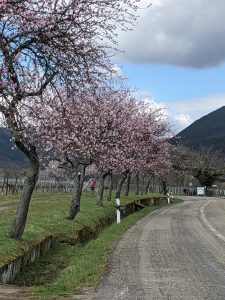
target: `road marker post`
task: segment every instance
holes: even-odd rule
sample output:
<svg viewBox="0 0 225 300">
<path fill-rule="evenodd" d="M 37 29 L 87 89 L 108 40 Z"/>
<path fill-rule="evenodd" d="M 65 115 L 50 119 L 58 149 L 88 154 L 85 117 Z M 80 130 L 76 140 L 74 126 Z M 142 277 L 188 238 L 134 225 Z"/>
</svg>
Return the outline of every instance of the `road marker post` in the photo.
<svg viewBox="0 0 225 300">
<path fill-rule="evenodd" d="M 168 204 L 170 204 L 170 195 L 168 191 L 167 196 Z"/>
<path fill-rule="evenodd" d="M 117 220 L 117 224 L 120 224 L 121 217 L 120 214 L 120 199 L 118 198 L 116 198 L 116 208 Z"/>
</svg>

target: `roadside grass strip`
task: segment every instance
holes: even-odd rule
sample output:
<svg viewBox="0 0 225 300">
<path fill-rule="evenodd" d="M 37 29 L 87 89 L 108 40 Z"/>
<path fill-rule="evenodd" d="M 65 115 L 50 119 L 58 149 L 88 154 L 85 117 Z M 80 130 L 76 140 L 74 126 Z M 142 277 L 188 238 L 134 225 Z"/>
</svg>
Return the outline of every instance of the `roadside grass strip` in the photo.
<svg viewBox="0 0 225 300">
<path fill-rule="evenodd" d="M 4 209 L 0 211 L 0 266 L 10 261 L 23 253 L 29 249 L 35 244 L 46 236 L 52 235 L 61 238 L 65 236 L 73 235 L 75 231 L 87 226 L 94 229 L 99 222 L 99 219 L 106 217 L 113 217 L 115 213 L 115 201 L 105 201 L 104 207 L 99 207 L 96 203 L 96 195 L 92 195 L 89 193 L 83 193 L 81 201 L 81 210 L 74 221 L 65 219 L 70 205 L 71 195 L 70 193 L 37 193 L 33 195 L 29 211 L 26 227 L 22 239 L 18 241 L 10 239 L 6 236 L 8 232 L 16 211 L 19 199 L 19 196 L 8 196 L 0 195 L 0 203 L 4 203 Z M 129 203 L 141 197 L 139 196 L 131 195 L 130 197 L 121 197 L 121 203 L 124 204 Z"/>
<path fill-rule="evenodd" d="M 71 245 L 67 243 L 58 243 L 53 247 L 43 256 L 33 263 L 23 268 L 23 271 L 16 276 L 14 284 L 22 287 L 31 295 L 31 299 L 62 299 L 68 296 L 70 300 L 71 295 L 82 293 L 83 288 L 90 287 L 95 287 L 98 283 L 105 267 L 108 253 L 113 246 L 116 239 L 130 226 L 138 220 L 152 211 L 166 205 L 154 206 L 146 207 L 122 219 L 120 226 L 115 223 L 99 231 L 94 239 L 87 242 Z M 4 210 L 0 212 L 0 266 L 10 261 L 23 253 L 46 236 L 52 235 L 58 237 L 59 241 L 74 235 L 74 232 L 86 226 L 94 230 L 99 226 L 100 219 L 107 218 L 116 220 L 116 214 L 115 201 L 104 201 L 104 208 L 96 205 L 96 196 L 89 193 L 83 193 L 81 201 L 81 210 L 74 221 L 70 221 L 66 219 L 66 214 L 70 204 L 71 194 L 67 193 L 35 193 L 31 202 L 26 228 L 22 239 L 17 241 L 8 238 L 7 234 L 18 204 L 18 197 L 0 196 L 0 203 L 4 201 Z M 124 205 L 138 199 L 157 196 L 156 194 L 140 195 L 131 194 L 129 197 L 121 197 L 121 204 Z M 181 200 L 173 199 L 173 203 L 177 203 Z"/>
<path fill-rule="evenodd" d="M 85 243 L 73 245 L 63 244 L 58 244 L 53 248 L 43 257 L 33 264 L 25 268 L 23 272 L 16 277 L 15 284 L 16 284 L 28 287 L 31 286 L 25 290 L 36 299 L 60 299 L 69 298 L 76 294 L 82 294 L 82 290 L 88 288 L 97 286 L 105 269 L 108 254 L 113 247 L 116 241 L 121 234 L 138 220 L 157 209 L 168 205 L 155 206 L 147 207 L 132 214 L 123 219 L 120 225 L 115 222 L 111 225 L 100 231 L 96 238 Z M 181 202 L 180 200 L 174 199 L 172 204 Z"/>
</svg>

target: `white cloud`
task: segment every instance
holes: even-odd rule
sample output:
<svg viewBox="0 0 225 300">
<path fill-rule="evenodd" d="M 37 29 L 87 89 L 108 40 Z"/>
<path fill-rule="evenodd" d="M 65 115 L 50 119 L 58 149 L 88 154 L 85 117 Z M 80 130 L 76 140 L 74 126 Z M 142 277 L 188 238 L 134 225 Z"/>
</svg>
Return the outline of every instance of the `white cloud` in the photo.
<svg viewBox="0 0 225 300">
<path fill-rule="evenodd" d="M 119 59 L 129 61 L 135 63 L 150 63 L 169 64 L 178 66 L 202 68 L 218 65 L 225 61 L 225 42 L 224 38 L 225 32 L 225 17 L 224 19 L 225 4 L 225 0 L 216 0 L 208 2 L 201 0 L 152 0 L 152 6 L 148 9 L 141 10 L 140 15 L 139 24 L 130 32 L 123 32 L 119 33 L 119 48 L 125 51 L 125 55 L 121 53 Z M 146 0 L 140 2 L 146 4 Z"/>
<path fill-rule="evenodd" d="M 203 97 L 199 97 L 188 99 L 181 100 L 177 101 L 167 102 L 167 109 L 172 112 L 174 112 L 177 114 L 189 114 L 193 120 L 195 120 L 225 105 L 225 94 L 213 94 Z"/>
<path fill-rule="evenodd" d="M 191 118 L 191 116 L 187 114 L 178 114 L 180 115 L 176 115 L 174 118 L 178 123 L 180 126 L 185 127 L 189 126 L 193 121 Z"/>
<path fill-rule="evenodd" d="M 143 91 L 140 90 L 136 92 L 135 91 L 135 95 L 137 99 L 141 99 L 142 100 L 148 104 L 149 104 L 153 107 L 157 109 L 161 108 L 162 109 L 164 110 L 164 114 L 166 118 L 167 114 L 167 110 L 165 104 L 163 102 L 159 102 L 155 99 L 153 95 L 152 95 L 148 92 L 147 91 Z"/>
<path fill-rule="evenodd" d="M 168 102 L 167 107 L 168 115 L 171 122 L 174 126 L 176 132 L 179 132 L 196 120 L 225 105 L 225 94 L 215 94 L 204 97 L 201 97 L 182 100 L 178 101 Z M 187 124 L 182 123 L 182 118 L 184 122 L 186 117 Z"/>
<path fill-rule="evenodd" d="M 157 109 L 160 108 L 165 109 L 165 107 L 164 103 L 160 102 L 162 103 L 157 102 L 154 98 L 144 97 L 140 97 L 139 95 L 139 99 L 140 98 L 144 101 L 149 104 L 153 107 Z"/>
<path fill-rule="evenodd" d="M 165 109 L 165 115 L 170 122 L 175 132 L 179 132 L 196 120 L 225 105 L 225 94 L 219 94 L 209 95 L 205 97 L 198 97 L 194 98 L 167 102 L 165 105 L 165 102 L 158 102 L 156 98 L 155 100 L 152 95 L 148 94 L 148 92 L 141 92 L 141 91 L 137 93 L 137 97 L 139 97 L 142 99 L 147 99 L 153 103 L 157 107 L 161 107 Z"/>
</svg>

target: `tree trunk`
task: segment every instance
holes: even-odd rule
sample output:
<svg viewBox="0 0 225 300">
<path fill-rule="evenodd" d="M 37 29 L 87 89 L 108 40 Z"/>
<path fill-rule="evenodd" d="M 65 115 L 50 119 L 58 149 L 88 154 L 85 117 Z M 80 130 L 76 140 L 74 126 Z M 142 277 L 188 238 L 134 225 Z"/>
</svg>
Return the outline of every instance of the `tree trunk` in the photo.
<svg viewBox="0 0 225 300">
<path fill-rule="evenodd" d="M 127 177 L 127 175 L 129 171 L 125 171 L 122 175 L 122 176 L 117 185 L 116 193 L 116 197 L 119 198 L 120 198 L 120 197 L 122 186 L 125 181 Z"/>
<path fill-rule="evenodd" d="M 99 206 L 103 206 L 103 201 L 104 185 L 105 177 L 101 175 L 99 181 L 98 193 L 97 198 L 97 203 Z"/>
<path fill-rule="evenodd" d="M 139 174 L 137 174 L 136 177 L 136 186 L 135 195 L 139 195 L 140 187 L 140 181 Z"/>
<path fill-rule="evenodd" d="M 15 184 L 14 191 L 14 195 L 16 192 L 17 188 L 18 176 L 16 176 Z"/>
<path fill-rule="evenodd" d="M 28 212 L 30 202 L 33 191 L 36 183 L 38 179 L 39 169 L 39 161 L 35 146 L 29 145 L 29 148 L 25 146 L 25 144 L 21 142 L 16 142 L 17 147 L 24 152 L 27 157 L 28 157 L 29 163 L 29 167 L 28 171 L 21 195 L 19 204 L 16 215 L 13 222 L 10 230 L 8 235 L 10 238 L 14 238 L 16 239 L 21 238 L 25 228 Z"/>
<path fill-rule="evenodd" d="M 6 195 L 8 195 L 9 189 L 9 174 L 7 171 L 6 176 Z"/>
<path fill-rule="evenodd" d="M 128 172 L 126 184 L 126 187 L 125 194 L 123 195 L 128 196 L 129 195 L 130 185 L 131 178 L 131 174 L 132 173 Z"/>
<path fill-rule="evenodd" d="M 80 179 L 79 194 L 79 200 L 80 198 L 81 200 L 83 185 L 85 176 L 85 172 L 87 165 L 83 165 L 81 166 Z M 80 211 L 80 200 L 79 201 L 79 213 Z"/>
<path fill-rule="evenodd" d="M 144 186 L 145 182 L 144 178 L 146 177 L 142 176 L 142 180 L 141 189 L 141 195 L 145 194 L 144 193 Z"/>
<path fill-rule="evenodd" d="M 167 184 L 165 180 L 162 180 L 162 191 L 164 195 L 166 195 L 168 191 L 167 186 Z"/>
<path fill-rule="evenodd" d="M 112 172 L 106 171 L 108 172 L 102 172 L 100 178 L 99 182 L 99 186 L 97 198 L 97 202 L 96 204 L 100 205 L 98 206 L 103 206 L 103 198 L 104 188 L 105 180 L 106 176 L 110 174 Z"/>
<path fill-rule="evenodd" d="M 81 171 L 80 186 L 80 197 L 82 195 L 83 183 L 84 183 L 85 173 L 87 165 L 82 165 L 81 167 Z"/>
<path fill-rule="evenodd" d="M 4 195 L 4 188 L 6 176 L 6 173 L 4 173 L 4 178 L 3 180 L 2 191 Z"/>
<path fill-rule="evenodd" d="M 110 201 L 111 201 L 112 196 L 113 184 L 113 178 L 112 171 L 109 175 L 109 180 L 110 178 L 109 183 L 109 187 L 107 196 L 107 200 Z"/>
<path fill-rule="evenodd" d="M 75 174 L 74 177 L 74 187 L 72 195 L 71 203 L 69 211 L 67 217 L 68 220 L 73 220 L 76 216 L 80 209 L 80 198 L 82 190 L 81 185 L 81 174 L 79 171 L 78 167 L 74 167 L 73 172 Z"/>
<path fill-rule="evenodd" d="M 149 187 L 152 179 L 152 176 L 150 176 L 147 181 L 146 185 L 145 186 L 145 193 L 146 195 L 149 191 Z"/>
</svg>

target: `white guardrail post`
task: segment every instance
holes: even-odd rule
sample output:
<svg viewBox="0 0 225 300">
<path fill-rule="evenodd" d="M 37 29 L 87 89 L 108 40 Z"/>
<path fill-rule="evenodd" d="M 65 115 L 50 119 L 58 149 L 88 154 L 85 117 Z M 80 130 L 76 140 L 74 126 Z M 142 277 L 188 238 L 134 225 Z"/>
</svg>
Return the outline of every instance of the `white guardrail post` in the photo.
<svg viewBox="0 0 225 300">
<path fill-rule="evenodd" d="M 170 204 L 170 193 L 167 193 L 167 196 L 168 204 Z"/>
<path fill-rule="evenodd" d="M 121 219 L 120 214 L 120 199 L 117 198 L 116 201 L 116 206 L 117 220 L 117 224 L 119 224 Z"/>
</svg>

